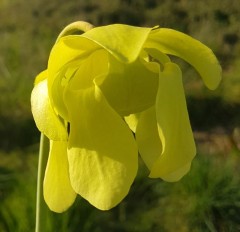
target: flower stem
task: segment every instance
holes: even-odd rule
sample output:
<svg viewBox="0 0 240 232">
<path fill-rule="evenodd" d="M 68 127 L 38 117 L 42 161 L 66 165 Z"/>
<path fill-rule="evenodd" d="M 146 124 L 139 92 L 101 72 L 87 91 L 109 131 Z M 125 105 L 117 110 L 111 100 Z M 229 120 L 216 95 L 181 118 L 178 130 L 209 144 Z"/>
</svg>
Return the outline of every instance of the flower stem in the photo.
<svg viewBox="0 0 240 232">
<path fill-rule="evenodd" d="M 57 43 L 61 37 L 73 34 L 77 32 L 82 32 L 82 33 L 92 29 L 94 26 L 92 24 L 82 21 L 78 21 L 70 24 L 62 30 L 62 31 L 59 35 L 56 41 Z"/>
<path fill-rule="evenodd" d="M 44 203 L 43 192 L 43 183 L 44 175 L 48 157 L 49 149 L 49 141 L 47 137 L 43 134 L 41 134 L 40 144 L 39 155 L 38 169 L 37 188 L 37 193 L 36 212 L 36 223 L 35 232 L 42 232 L 47 231 L 46 228 L 47 223 L 46 222 L 46 217 L 48 209 L 45 202 Z"/>
</svg>

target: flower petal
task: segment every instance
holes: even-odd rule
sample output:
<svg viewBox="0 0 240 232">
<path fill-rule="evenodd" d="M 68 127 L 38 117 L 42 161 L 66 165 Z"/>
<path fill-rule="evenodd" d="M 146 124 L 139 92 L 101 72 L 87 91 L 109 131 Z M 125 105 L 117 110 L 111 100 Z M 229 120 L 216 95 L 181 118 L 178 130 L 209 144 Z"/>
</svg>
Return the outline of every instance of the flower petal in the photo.
<svg viewBox="0 0 240 232">
<path fill-rule="evenodd" d="M 68 151 L 68 155 L 70 171 L 70 177 L 72 185 L 75 191 L 96 207 L 102 210 L 107 210 L 117 205 L 127 194 L 137 172 L 138 158 L 138 153 L 136 144 L 132 133 L 123 120 L 108 104 L 101 91 L 97 86 L 85 90 L 75 91 L 70 90 L 66 92 L 65 99 L 70 115 L 70 133 Z"/>
<path fill-rule="evenodd" d="M 71 61 L 73 61 L 79 59 L 88 55 L 94 51 L 100 48 L 100 46 L 86 38 L 82 37 L 79 35 L 69 35 L 71 36 L 66 36 L 61 38 L 53 47 L 51 51 L 48 63 L 49 76 L 51 76 L 48 78 L 53 78 L 54 75 L 59 72 L 59 70 Z"/>
<path fill-rule="evenodd" d="M 40 82 L 46 79 L 47 79 L 48 74 L 48 70 L 43 70 L 45 71 L 40 72 L 36 77 L 34 81 L 34 86 L 38 84 Z"/>
<path fill-rule="evenodd" d="M 215 89 L 219 84 L 221 80 L 221 68 L 219 64 L 217 59 L 211 50 L 206 46 L 197 40 L 185 34 L 171 29 L 164 28 L 160 28 L 152 31 L 149 36 L 148 40 L 144 46 L 150 48 L 155 48 L 165 53 L 177 56 L 183 59 L 189 63 L 198 71 L 204 82 L 209 89 Z"/>
<path fill-rule="evenodd" d="M 181 71 L 177 65 L 172 63 L 165 63 L 164 70 L 159 77 L 159 86 L 156 104 L 156 112 L 159 135 L 162 143 L 162 153 L 152 167 L 150 177 L 160 177 L 167 181 L 177 181 L 189 171 L 190 164 L 196 153 L 196 150 L 188 115 L 182 82 Z"/>
<path fill-rule="evenodd" d="M 47 78 L 47 71 L 40 73 L 38 77 L 36 79 L 38 80 L 37 83 L 34 88 L 31 95 L 31 104 L 33 116 L 36 124 L 39 130 L 40 131 L 44 133 L 49 139 L 56 140 L 67 140 L 68 134 L 67 136 L 67 131 L 63 123 L 54 111 L 50 102 L 48 94 L 47 81 L 46 76 Z M 43 78 L 45 75 L 45 79 Z M 38 81 L 41 80 L 40 82 Z"/>
<path fill-rule="evenodd" d="M 110 55 L 109 58 L 109 73 L 102 78 L 97 78 L 96 81 L 101 90 L 111 106 L 122 116 L 126 116 L 130 114 L 137 113 L 148 108 L 153 105 L 154 105 L 157 91 L 158 81 L 158 72 L 159 68 L 157 63 L 148 63 L 140 58 L 133 62 L 129 64 L 125 64 L 120 62 Z M 152 71 L 154 66 L 156 72 Z"/>
<path fill-rule="evenodd" d="M 44 193 L 44 198 L 47 204 L 52 211 L 60 213 L 68 209 L 73 203 L 76 197 L 76 194 L 73 189 L 70 182 L 69 175 L 69 167 L 67 157 L 67 142 L 55 141 L 50 141 L 50 151 L 44 179 L 44 187 L 43 185 Z"/>
<path fill-rule="evenodd" d="M 68 118 L 67 111 L 62 99 L 63 98 L 62 94 L 65 86 L 71 77 L 82 64 L 85 59 L 94 51 L 100 48 L 97 44 L 93 42 L 88 39 L 75 35 L 67 36 L 60 38 L 58 42 L 54 46 L 51 51 L 48 63 L 48 84 L 49 96 L 50 100 L 56 107 L 58 112 L 62 117 L 66 119 Z"/>
<path fill-rule="evenodd" d="M 162 145 L 159 137 L 157 124 L 155 107 L 152 107 L 147 110 L 141 113 L 138 119 L 138 123 L 136 129 L 136 139 L 138 146 L 140 155 L 147 166 L 149 170 L 151 170 L 154 163 L 159 157 L 161 155 L 162 151 Z"/>
<path fill-rule="evenodd" d="M 78 90 L 88 88 L 93 85 L 93 80 L 98 76 L 103 75 L 108 72 L 108 54 L 104 49 L 99 49 L 80 60 L 74 61 L 66 65 L 64 69 L 59 72 L 54 81 L 51 88 L 51 94 L 54 106 L 59 115 L 67 121 L 69 121 L 68 117 L 68 111 L 63 99 L 65 88 L 68 88 L 72 90 Z"/>
<path fill-rule="evenodd" d="M 131 130 L 135 133 L 136 131 L 136 126 L 137 128 L 139 114 L 131 114 L 125 117 L 124 118 L 125 121 L 128 125 Z"/>
<path fill-rule="evenodd" d="M 108 60 L 108 56 L 109 54 L 103 49 L 98 49 L 85 58 L 79 66 L 78 69 L 71 78 L 71 81 L 69 81 L 68 86 L 69 89 L 74 90 L 86 89 L 92 86 L 93 86 L 94 79 L 100 76 L 106 75 L 108 71 L 109 65 Z"/>
<path fill-rule="evenodd" d="M 81 35 L 83 37 L 90 39 L 104 48 L 120 61 L 129 63 L 134 61 L 138 57 L 143 45 L 147 38 L 151 30 L 151 28 L 136 27 L 127 25 L 117 24 L 112 25 L 97 27 L 92 29 Z"/>
</svg>

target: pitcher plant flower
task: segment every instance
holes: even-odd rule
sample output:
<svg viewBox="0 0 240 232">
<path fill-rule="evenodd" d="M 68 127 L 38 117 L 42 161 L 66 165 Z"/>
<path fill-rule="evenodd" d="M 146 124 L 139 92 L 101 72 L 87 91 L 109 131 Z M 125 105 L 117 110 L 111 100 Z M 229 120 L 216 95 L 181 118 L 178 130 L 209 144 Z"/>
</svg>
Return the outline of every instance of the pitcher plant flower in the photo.
<svg viewBox="0 0 240 232">
<path fill-rule="evenodd" d="M 170 60 L 170 55 L 177 56 L 192 65 L 200 75 L 204 83 L 209 89 L 214 90 L 218 85 L 221 79 L 221 68 L 215 56 L 211 50 L 199 41 L 183 33 L 172 29 L 156 27 L 148 28 L 117 24 L 95 27 L 85 22 L 76 22 L 63 29 L 50 53 L 47 69 L 36 77 L 35 84 L 31 97 L 32 113 L 38 129 L 50 140 L 50 148 L 44 180 L 43 189 L 44 198 L 50 209 L 56 212 L 62 212 L 69 208 L 73 203 L 77 194 L 83 197 L 98 209 L 107 210 L 117 205 L 127 195 L 137 173 L 139 153 L 149 170 L 149 178 L 159 178 L 171 182 L 180 180 L 189 170 L 196 151 L 194 140 L 187 109 L 182 80 L 182 72 L 178 65 Z"/>
</svg>

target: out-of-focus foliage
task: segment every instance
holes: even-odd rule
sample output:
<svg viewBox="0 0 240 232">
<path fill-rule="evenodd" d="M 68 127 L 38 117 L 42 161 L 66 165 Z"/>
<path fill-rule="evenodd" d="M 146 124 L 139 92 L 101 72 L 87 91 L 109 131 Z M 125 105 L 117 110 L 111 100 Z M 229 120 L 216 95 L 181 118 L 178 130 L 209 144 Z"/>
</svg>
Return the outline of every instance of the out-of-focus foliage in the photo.
<svg viewBox="0 0 240 232">
<path fill-rule="evenodd" d="M 223 68 L 223 81 L 219 89 L 214 92 L 208 91 L 202 84 L 197 74 L 188 64 L 181 62 L 184 74 L 184 83 L 188 98 L 188 106 L 191 120 L 200 153 L 194 163 L 191 172 L 180 182 L 173 184 L 147 178 L 148 172 L 143 167 L 127 198 L 117 207 L 110 211 L 103 212 L 95 209 L 85 201 L 79 198 L 70 211 L 60 215 L 49 212 L 47 224 L 50 231 L 90 232 L 113 231 L 130 232 L 201 231 L 240 231 L 240 184 L 238 167 L 240 163 L 239 157 L 240 131 L 240 15 L 239 0 L 204 0 L 200 1 L 182 0 L 82 0 L 76 1 L 54 0 L 33 0 L 29 1 L 15 0 L 0 0 L 0 7 L 0 126 L 0 231 L 7 232 L 29 232 L 34 230 L 37 163 L 37 145 L 39 136 L 32 119 L 29 100 L 34 78 L 40 71 L 46 68 L 49 52 L 58 34 L 68 23 L 78 20 L 88 21 L 96 26 L 114 23 L 123 23 L 142 26 L 155 26 L 168 27 L 185 32 L 198 39 L 213 49 Z M 216 131 L 213 137 L 211 131 Z"/>
<path fill-rule="evenodd" d="M 199 155 L 193 164 L 190 174 L 184 177 L 182 181 L 175 183 L 169 183 L 154 179 L 147 179 L 148 171 L 140 164 L 141 170 L 129 194 L 121 204 L 109 211 L 100 211 L 93 207 L 87 202 L 79 197 L 75 203 L 69 211 L 62 214 L 56 214 L 49 211 L 46 222 L 48 231 L 68 232 L 102 232 L 106 231 L 125 232 L 154 232 L 165 231 L 194 232 L 217 231 L 221 232 L 230 231 L 239 231 L 240 199 L 238 167 L 236 165 L 240 160 L 240 156 L 233 152 L 227 158 L 220 154 L 216 154 L 213 156 Z M 15 188 L 10 191 L 8 187 L 0 190 L 1 195 L 0 216 L 0 231 L 7 232 L 30 232 L 34 230 L 35 190 L 35 186 L 37 158 L 28 150 L 25 156 L 27 163 L 23 163 L 21 159 L 21 153 L 12 153 L 0 164 L 6 164 L 14 158 L 15 162 L 10 165 L 11 171 L 16 170 L 14 172 L 15 180 L 11 176 L 11 181 L 15 181 Z M 0 186 L 4 185 L 3 175 L 9 178 L 9 173 L 1 173 Z M 17 172 L 21 172 L 20 176 Z"/>
</svg>

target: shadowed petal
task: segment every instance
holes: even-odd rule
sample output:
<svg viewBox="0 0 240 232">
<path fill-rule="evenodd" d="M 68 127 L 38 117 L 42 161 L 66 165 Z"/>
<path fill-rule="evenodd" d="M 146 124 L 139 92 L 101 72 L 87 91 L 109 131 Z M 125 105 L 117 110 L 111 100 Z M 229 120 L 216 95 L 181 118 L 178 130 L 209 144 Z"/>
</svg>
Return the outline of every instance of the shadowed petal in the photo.
<svg viewBox="0 0 240 232">
<path fill-rule="evenodd" d="M 101 90 L 111 106 L 121 115 L 124 116 L 131 114 L 140 112 L 154 105 L 157 91 L 158 81 L 158 72 L 159 68 L 157 63 L 148 63 L 140 58 L 133 62 L 129 64 L 125 64 L 120 62 L 113 57 L 109 55 L 109 71 L 107 75 L 103 76 L 103 78 L 97 78 L 96 81 Z"/>
<path fill-rule="evenodd" d="M 70 171 L 70 177 L 72 185 L 75 191 L 96 207 L 102 210 L 107 210 L 117 205 L 127 194 L 137 172 L 138 156 L 137 147 L 135 143 L 134 138 L 129 128 L 123 120 L 108 104 L 101 91 L 97 86 L 85 90 L 75 91 L 67 91 L 65 97 L 66 104 L 68 108 L 70 116 L 70 134 L 68 150 L 68 155 Z"/>
<path fill-rule="evenodd" d="M 69 167 L 67 157 L 67 142 L 55 141 L 50 141 L 50 151 L 44 179 L 44 198 L 47 204 L 52 211 L 60 213 L 68 209 L 73 203 L 75 199 L 76 195 L 71 185 L 69 177 Z"/>
<path fill-rule="evenodd" d="M 159 136 L 158 132 L 155 107 L 152 107 L 147 110 L 141 113 L 138 119 L 138 123 L 136 129 L 136 139 L 138 146 L 140 155 L 147 166 L 149 170 L 151 170 L 154 163 L 159 157 L 161 155 L 162 151 L 162 145 Z"/>
</svg>

